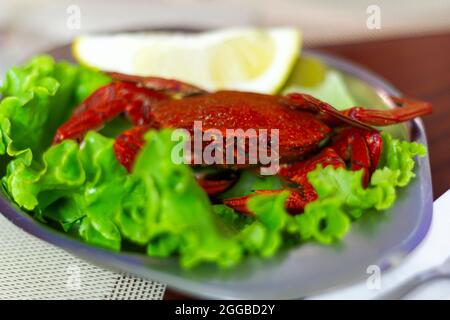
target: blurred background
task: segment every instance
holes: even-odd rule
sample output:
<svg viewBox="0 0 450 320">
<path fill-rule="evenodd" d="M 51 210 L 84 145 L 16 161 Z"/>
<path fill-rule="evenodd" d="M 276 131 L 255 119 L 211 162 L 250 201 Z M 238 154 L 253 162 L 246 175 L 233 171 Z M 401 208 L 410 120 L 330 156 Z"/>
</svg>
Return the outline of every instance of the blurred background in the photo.
<svg viewBox="0 0 450 320">
<path fill-rule="evenodd" d="M 77 34 L 96 31 L 161 27 L 215 27 L 245 25 L 272 26 L 279 25 L 297 26 L 303 30 L 304 38 L 307 45 L 323 45 L 389 38 L 414 36 L 423 34 L 440 33 L 450 30 L 450 0 L 395 0 L 349 0 L 345 1 L 325 0 L 151 0 L 95 0 L 0 0 L 0 72 L 7 65 L 22 59 L 32 52 L 67 42 Z M 379 9 L 379 25 L 368 25 L 368 18 Z M 79 15 L 79 23 L 74 24 L 70 19 L 75 15 Z"/>
</svg>

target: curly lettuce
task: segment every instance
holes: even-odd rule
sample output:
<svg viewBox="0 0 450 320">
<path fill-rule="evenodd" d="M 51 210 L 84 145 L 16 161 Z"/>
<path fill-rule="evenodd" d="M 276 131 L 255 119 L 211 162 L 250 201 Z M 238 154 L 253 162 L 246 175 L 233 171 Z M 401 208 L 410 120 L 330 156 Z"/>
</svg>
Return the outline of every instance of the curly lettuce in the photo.
<svg viewBox="0 0 450 320">
<path fill-rule="evenodd" d="M 21 67 L 13 67 L 7 72 L 0 91 L 2 98 L 0 102 L 0 155 L 7 155 L 11 157 L 23 156 L 29 163 L 32 157 L 31 152 L 39 156 L 49 146 L 54 133 L 58 126 L 69 116 L 74 105 L 86 97 L 101 85 L 108 83 L 110 79 L 105 75 L 95 71 L 63 62 L 56 63 L 50 56 L 42 55 L 34 58 Z"/>
<path fill-rule="evenodd" d="M 49 220 L 59 223 L 67 231 L 74 227 L 78 228 L 80 236 L 88 242 L 118 250 L 121 242 L 121 235 L 119 229 L 112 221 L 115 214 L 120 208 L 123 191 L 122 186 L 128 178 L 128 174 L 124 167 L 117 162 L 112 148 L 113 140 L 93 132 L 89 132 L 80 146 L 74 141 L 68 140 L 51 147 L 44 153 L 42 165 L 34 161 L 29 167 L 21 158 L 11 161 L 7 169 L 7 175 L 2 179 L 3 185 L 17 203 L 24 208 L 35 213 L 40 220 L 45 221 Z"/>
</svg>

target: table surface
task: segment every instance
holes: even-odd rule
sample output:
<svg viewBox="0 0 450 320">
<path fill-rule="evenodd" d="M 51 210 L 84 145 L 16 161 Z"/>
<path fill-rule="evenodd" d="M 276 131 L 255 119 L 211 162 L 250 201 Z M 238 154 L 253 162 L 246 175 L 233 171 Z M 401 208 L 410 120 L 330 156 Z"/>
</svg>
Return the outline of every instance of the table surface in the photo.
<svg viewBox="0 0 450 320">
<path fill-rule="evenodd" d="M 433 104 L 433 114 L 424 118 L 425 125 L 428 139 L 433 183 L 433 191 L 435 199 L 441 195 L 450 188 L 450 142 L 446 139 L 450 139 L 450 33 L 444 34 L 376 41 L 361 43 L 335 45 L 316 48 L 343 58 L 364 66 L 386 79 L 405 95 L 428 101 Z M 189 299 L 189 297 L 169 289 L 165 293 L 164 299 Z"/>
</svg>

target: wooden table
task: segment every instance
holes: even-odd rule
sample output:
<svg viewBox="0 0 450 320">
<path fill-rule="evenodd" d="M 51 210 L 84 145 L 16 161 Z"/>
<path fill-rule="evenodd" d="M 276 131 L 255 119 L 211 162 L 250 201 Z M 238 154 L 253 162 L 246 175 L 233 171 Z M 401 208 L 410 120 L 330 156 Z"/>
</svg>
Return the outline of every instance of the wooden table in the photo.
<svg viewBox="0 0 450 320">
<path fill-rule="evenodd" d="M 317 48 L 360 64 L 373 71 L 388 80 L 404 94 L 431 102 L 435 112 L 424 119 L 429 145 L 434 197 L 438 197 L 450 188 L 450 33 L 446 34 L 426 36 L 352 44 L 347 44 Z M 188 297 L 168 289 L 165 295 L 165 299 L 188 299 Z"/>
<path fill-rule="evenodd" d="M 438 197 L 450 188 L 450 34 L 437 35 L 393 40 L 370 42 L 366 43 L 325 47 L 319 48 L 325 51 L 347 59 L 365 66 L 388 80 L 404 94 L 431 102 L 433 106 L 433 114 L 424 118 L 425 126 L 429 145 L 434 197 Z"/>
</svg>

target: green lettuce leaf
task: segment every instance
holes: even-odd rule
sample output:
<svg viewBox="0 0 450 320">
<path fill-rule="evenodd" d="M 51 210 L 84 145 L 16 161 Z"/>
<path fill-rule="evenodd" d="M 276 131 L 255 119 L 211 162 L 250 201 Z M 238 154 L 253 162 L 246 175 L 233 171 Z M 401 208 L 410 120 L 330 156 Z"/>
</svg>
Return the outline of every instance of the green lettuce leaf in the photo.
<svg viewBox="0 0 450 320">
<path fill-rule="evenodd" d="M 283 245 L 283 234 L 291 217 L 284 209 L 284 203 L 288 195 L 288 191 L 277 194 L 260 195 L 250 198 L 248 205 L 249 209 L 255 213 L 256 221 L 242 230 L 241 234 L 239 234 L 238 238 L 244 248 L 251 254 L 257 254 L 264 257 L 270 257 Z"/>
<path fill-rule="evenodd" d="M 220 204 L 216 205 L 213 205 L 213 210 L 219 219 L 224 228 L 229 235 L 234 236 L 240 232 L 245 227 L 249 225 L 254 222 L 254 218 L 244 215 L 237 213 L 231 208 L 225 205 Z"/>
<path fill-rule="evenodd" d="M 73 141 L 69 140 L 54 146 L 44 153 L 42 166 L 34 162 L 32 167 L 21 158 L 17 158 L 9 163 L 6 176 L 2 180 L 4 185 L 18 205 L 28 210 L 32 210 L 39 205 L 47 204 L 48 200 L 38 201 L 39 194 L 43 192 L 56 190 L 60 191 L 71 191 L 84 183 L 85 177 L 78 156 L 78 145 Z"/>
<path fill-rule="evenodd" d="M 416 156 L 424 156 L 427 150 L 424 146 L 418 143 L 399 140 L 395 139 L 390 135 L 386 133 L 382 133 L 383 141 L 383 151 L 379 167 L 387 167 L 398 172 L 399 175 L 396 180 L 395 185 L 402 187 L 407 185 L 411 179 L 415 177 L 414 168 L 415 163 L 414 158 Z M 374 179 L 377 181 L 383 180 L 378 177 Z"/>
<path fill-rule="evenodd" d="M 94 132 L 89 132 L 80 146 L 74 141 L 68 140 L 51 147 L 44 153 L 42 166 L 35 162 L 30 167 L 20 158 L 14 160 L 8 165 L 7 174 L 2 180 L 4 187 L 9 193 L 18 205 L 35 212 L 41 220 L 50 220 L 60 223 L 65 230 L 69 230 L 74 224 L 79 228 L 79 235 L 88 242 L 118 250 L 121 242 L 121 237 L 119 229 L 113 221 L 121 206 L 122 199 L 127 193 L 123 187 L 128 178 L 128 174 L 125 168 L 119 164 L 115 157 L 112 146 L 114 141 Z M 74 223 L 81 222 L 80 226 Z"/>
<path fill-rule="evenodd" d="M 34 58 L 23 66 L 11 68 L 7 73 L 0 91 L 2 96 L 0 103 L 0 155 L 6 155 L 14 158 L 10 160 L 3 159 L 2 163 L 8 163 L 5 176 L 2 181 L 5 190 L 21 207 L 34 212 L 35 217 L 43 221 L 49 219 L 59 222 L 66 231 L 86 214 L 84 202 L 90 199 L 79 190 L 86 181 L 77 143 L 68 140 L 57 146 L 53 146 L 44 153 L 45 149 L 49 146 L 54 133 L 59 125 L 68 118 L 74 106 L 99 87 L 109 82 L 110 78 L 99 72 L 83 67 L 72 65 L 66 62 L 56 62 L 49 56 L 42 55 Z M 94 233 L 87 227 L 95 224 L 96 218 L 90 219 L 90 224 L 85 220 L 82 225 L 85 235 Z M 114 247 L 118 248 L 116 238 Z M 90 147 L 88 142 L 85 147 Z"/>
<path fill-rule="evenodd" d="M 56 63 L 50 56 L 42 55 L 34 58 L 23 66 L 11 68 L 7 73 L 0 91 L 3 98 L 0 102 L 0 155 L 7 155 L 14 157 L 21 155 L 29 163 L 32 158 L 31 152 L 38 157 L 48 147 L 57 128 L 70 114 L 74 105 L 100 86 L 110 81 L 108 77 L 101 73 L 82 67 L 75 66 L 65 62 Z"/>
<path fill-rule="evenodd" d="M 147 143 L 141 151 L 131 174 L 131 179 L 142 183 L 144 197 L 135 200 L 127 212 L 126 220 L 120 217 L 122 231 L 133 239 L 143 243 L 147 243 L 147 251 L 149 255 L 164 256 L 178 252 L 182 266 L 189 267 L 204 262 L 211 261 L 223 266 L 232 265 L 239 261 L 241 256 L 241 249 L 233 240 L 225 237 L 225 232 L 220 229 L 211 204 L 206 194 L 196 182 L 189 166 L 182 164 L 175 164 L 171 159 L 171 153 L 175 143 L 171 139 L 171 130 L 163 130 L 158 132 L 150 131 L 145 136 Z M 130 232 L 133 228 L 139 232 L 134 235 Z M 145 226 L 142 230 L 138 228 L 143 222 Z"/>
<path fill-rule="evenodd" d="M 328 244 L 342 238 L 348 232 L 350 225 L 350 219 L 347 214 L 343 211 L 342 207 L 341 199 L 332 197 L 329 198 L 319 199 L 307 205 L 303 214 L 296 217 L 299 233 L 302 239 L 305 240 L 313 239 L 319 242 L 319 243 Z"/>
</svg>

